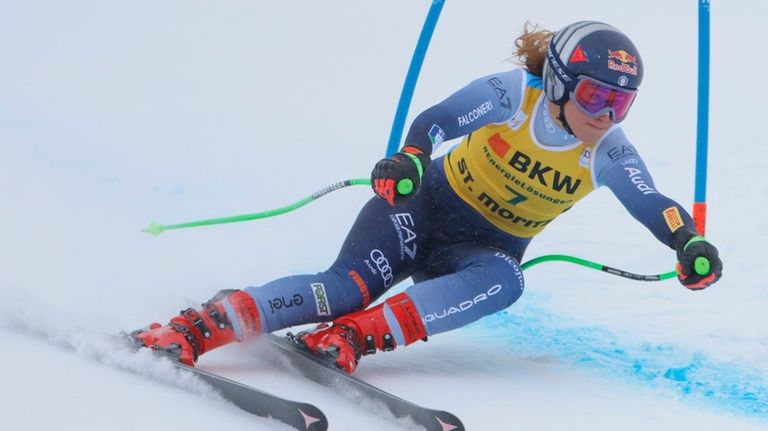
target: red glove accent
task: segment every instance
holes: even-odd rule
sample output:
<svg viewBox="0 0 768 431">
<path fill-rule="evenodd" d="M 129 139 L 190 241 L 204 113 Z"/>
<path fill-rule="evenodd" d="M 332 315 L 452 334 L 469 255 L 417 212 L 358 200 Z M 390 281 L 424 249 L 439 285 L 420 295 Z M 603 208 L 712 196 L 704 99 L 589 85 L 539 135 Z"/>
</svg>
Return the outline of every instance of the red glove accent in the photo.
<svg viewBox="0 0 768 431">
<path fill-rule="evenodd" d="M 387 201 L 389 205 L 393 206 L 401 204 L 413 198 L 419 191 L 424 170 L 428 167 L 431 161 L 428 155 L 418 148 L 406 145 L 402 150 L 391 157 L 380 160 L 376 165 L 371 173 L 372 187 L 376 194 Z M 412 185 L 412 190 L 402 195 L 398 189 L 398 184 L 404 180 L 408 180 Z"/>
<path fill-rule="evenodd" d="M 390 206 L 395 206 L 394 200 L 396 191 L 395 188 L 395 180 L 390 178 L 388 179 L 378 179 L 374 180 L 374 190 L 376 194 L 384 199 L 388 202 Z"/>
<path fill-rule="evenodd" d="M 682 265 L 679 262 L 676 266 L 676 268 L 680 282 L 687 288 L 691 290 L 701 290 L 706 288 L 712 284 L 717 280 L 715 273 L 710 273 L 709 275 L 698 280 L 688 280 L 690 276 L 683 273 Z"/>
</svg>

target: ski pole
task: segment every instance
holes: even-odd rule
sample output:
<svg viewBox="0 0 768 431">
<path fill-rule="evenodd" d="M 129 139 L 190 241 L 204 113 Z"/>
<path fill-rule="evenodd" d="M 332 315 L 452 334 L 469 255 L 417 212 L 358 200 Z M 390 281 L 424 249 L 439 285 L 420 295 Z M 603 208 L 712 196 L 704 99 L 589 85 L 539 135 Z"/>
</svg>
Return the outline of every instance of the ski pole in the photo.
<svg viewBox="0 0 768 431">
<path fill-rule="evenodd" d="M 696 153 L 695 194 L 694 198 L 693 217 L 696 229 L 703 236 L 705 232 L 707 209 L 706 196 L 707 172 L 708 134 L 709 88 L 710 41 L 710 0 L 699 0 L 698 17 L 698 90 L 697 118 Z"/>
<path fill-rule="evenodd" d="M 371 185 L 370 179 L 364 178 L 350 179 L 332 184 L 311 195 L 292 204 L 282 207 L 256 213 L 247 214 L 180 223 L 179 224 L 165 225 L 153 222 L 146 228 L 141 231 L 155 236 L 159 236 L 162 232 L 169 230 L 195 227 L 238 222 L 267 218 L 280 215 L 295 210 L 333 191 L 353 185 Z"/>
<path fill-rule="evenodd" d="M 433 33 L 437 24 L 445 0 L 433 0 L 421 32 L 409 66 L 403 86 L 393 122 L 386 152 L 387 157 L 391 156 L 398 150 L 407 114 L 421 68 Z"/>
<path fill-rule="evenodd" d="M 657 275 L 645 275 L 635 274 L 624 270 L 618 269 L 572 256 L 564 255 L 546 255 L 531 259 L 521 265 L 522 271 L 541 263 L 552 261 L 560 261 L 579 265 L 604 272 L 614 275 L 630 279 L 641 281 L 659 281 L 671 278 L 676 277 L 677 273 L 675 270 Z M 696 269 L 698 273 L 703 275 L 707 273 L 708 269 L 706 270 L 697 264 Z"/>
</svg>

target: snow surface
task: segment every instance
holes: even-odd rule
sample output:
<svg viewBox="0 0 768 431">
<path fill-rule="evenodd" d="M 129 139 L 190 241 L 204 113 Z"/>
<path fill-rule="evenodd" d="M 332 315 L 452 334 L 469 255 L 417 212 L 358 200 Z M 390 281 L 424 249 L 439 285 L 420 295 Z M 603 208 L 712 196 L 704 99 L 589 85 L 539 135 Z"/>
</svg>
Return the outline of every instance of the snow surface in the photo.
<svg viewBox="0 0 768 431">
<path fill-rule="evenodd" d="M 7 0 L 0 2 L 0 194 L 5 202 L 0 216 L 0 352 L 0 410 L 3 429 L 131 429 L 250 430 L 286 429 L 277 423 L 254 418 L 217 399 L 208 389 L 141 355 L 127 356 L 113 350 L 106 335 L 167 319 L 185 307 L 198 305 L 220 289 L 256 285 L 285 274 L 323 270 L 334 258 L 348 228 L 370 191 L 363 186 L 335 192 L 310 206 L 278 218 L 249 223 L 171 232 L 155 238 L 139 233 L 151 220 L 167 223 L 259 211 L 285 205 L 341 179 L 367 176 L 373 163 L 383 155 L 401 87 L 429 2 L 408 0 L 380 2 L 328 1 L 134 1 L 130 2 Z M 594 430 L 768 430 L 768 299 L 762 269 L 768 227 L 762 219 L 768 187 L 762 168 L 768 154 L 760 124 L 768 112 L 762 76 L 768 57 L 756 46 L 768 7 L 764 2 L 722 2 L 715 3 L 712 18 L 712 67 L 708 237 L 720 248 L 726 274 L 718 286 L 692 294 L 674 281 L 639 283 L 562 263 L 547 263 L 526 271 L 527 291 L 515 306 L 468 327 L 392 353 L 364 358 L 358 377 L 418 403 L 456 413 L 469 429 Z M 601 19 L 622 28 L 639 46 L 647 69 L 643 89 L 624 127 L 654 173 L 658 188 L 686 205 L 692 204 L 696 118 L 696 1 L 617 2 L 609 0 L 515 2 L 448 0 L 431 44 L 408 118 L 475 78 L 511 66 L 504 62 L 525 19 L 556 29 L 576 19 Z M 675 257 L 633 220 L 607 190 L 599 190 L 548 228 L 529 248 L 528 258 L 546 254 L 571 254 L 641 274 L 671 271 Z M 257 346 L 234 345 L 203 357 L 199 366 L 291 398 L 314 403 L 326 412 L 333 430 L 395 430 L 408 425 L 387 419 L 366 401 L 349 400 L 262 361 Z"/>
</svg>

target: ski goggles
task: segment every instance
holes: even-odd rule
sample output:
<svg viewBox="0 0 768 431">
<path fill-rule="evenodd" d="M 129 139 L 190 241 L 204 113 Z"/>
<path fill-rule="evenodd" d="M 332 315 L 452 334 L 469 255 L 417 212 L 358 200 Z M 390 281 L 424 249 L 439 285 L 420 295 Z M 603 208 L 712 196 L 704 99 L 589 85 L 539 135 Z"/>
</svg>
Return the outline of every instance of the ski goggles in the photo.
<svg viewBox="0 0 768 431">
<path fill-rule="evenodd" d="M 586 114 L 592 117 L 598 117 L 610 112 L 613 123 L 618 123 L 624 120 L 636 96 L 637 90 L 632 90 L 610 85 L 586 76 L 579 76 L 578 81 L 574 89 L 571 93 L 571 98 L 579 109 Z"/>
</svg>

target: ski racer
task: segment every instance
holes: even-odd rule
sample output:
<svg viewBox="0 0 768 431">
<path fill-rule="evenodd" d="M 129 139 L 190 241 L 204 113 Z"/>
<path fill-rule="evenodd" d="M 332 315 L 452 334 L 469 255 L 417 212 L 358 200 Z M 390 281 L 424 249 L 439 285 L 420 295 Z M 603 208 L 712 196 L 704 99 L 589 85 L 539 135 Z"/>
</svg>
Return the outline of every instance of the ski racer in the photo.
<svg viewBox="0 0 768 431">
<path fill-rule="evenodd" d="M 164 352 L 191 366 L 201 354 L 231 342 L 301 324 L 329 322 L 295 336 L 300 343 L 351 374 L 362 356 L 403 346 L 458 328 L 512 305 L 523 293 L 524 281 L 520 263 L 529 242 L 559 216 L 596 188 L 606 185 L 629 212 L 661 242 L 677 253 L 679 281 L 690 290 L 702 290 L 719 280 L 723 268 L 716 248 L 696 232 L 692 218 L 683 207 L 658 190 L 645 163 L 620 126 L 627 116 L 643 78 L 643 62 L 633 42 L 619 30 L 600 21 L 575 22 L 554 33 L 527 24 L 515 44 L 518 61 L 523 67 L 479 78 L 417 116 L 409 130 L 401 151 L 376 163 L 371 175 L 375 196 L 362 208 L 335 262 L 323 273 L 287 276 L 258 286 L 220 292 L 198 310 L 186 309 L 164 326 L 157 323 L 131 333 L 135 343 Z M 368 307 L 392 287 L 410 276 L 415 284 L 372 307 Z M 463 141 L 445 156 L 431 160 L 432 151 L 445 141 L 464 136 Z M 695 262 L 704 257 L 709 264 L 703 274 L 694 270 Z"/>
</svg>

